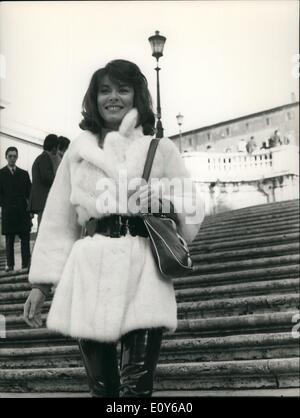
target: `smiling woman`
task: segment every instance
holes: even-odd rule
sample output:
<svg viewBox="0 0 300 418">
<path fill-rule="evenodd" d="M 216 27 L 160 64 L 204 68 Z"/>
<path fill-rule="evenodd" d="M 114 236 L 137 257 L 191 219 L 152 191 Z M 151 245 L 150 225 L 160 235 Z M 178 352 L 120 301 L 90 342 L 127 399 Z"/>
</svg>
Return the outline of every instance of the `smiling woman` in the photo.
<svg viewBox="0 0 300 418">
<path fill-rule="evenodd" d="M 98 109 L 100 114 L 104 121 L 104 126 L 109 129 L 118 129 L 121 122 L 128 111 L 133 108 L 134 100 L 134 88 L 130 85 L 123 84 L 120 82 L 112 82 L 107 74 L 103 79 L 100 85 L 97 99 Z"/>
<path fill-rule="evenodd" d="M 159 355 L 163 332 L 175 330 L 177 325 L 177 311 L 175 293 L 172 281 L 163 279 L 153 257 L 146 228 L 142 216 L 151 207 L 157 207 L 151 213 L 159 211 L 160 198 L 172 201 L 174 208 L 182 208 L 176 212 L 178 227 L 183 237 L 190 242 L 196 235 L 205 213 L 196 221 L 190 211 L 195 201 L 189 188 L 181 187 L 179 192 L 160 191 L 151 185 L 151 180 L 177 180 L 184 185 L 189 175 L 174 143 L 169 138 L 161 138 L 157 147 L 152 167 L 149 184 L 143 185 L 142 179 L 143 171 L 154 129 L 154 116 L 146 79 L 135 64 L 124 60 L 115 60 L 94 73 L 83 101 L 83 119 L 79 126 L 84 130 L 70 145 L 63 158 L 48 197 L 33 253 L 29 280 L 34 286 L 24 306 L 24 318 L 29 325 L 35 327 L 41 326 L 41 311 L 49 283 L 57 284 L 47 323 L 49 329 L 78 339 L 79 348 L 86 371 L 92 396 L 137 397 L 150 397 L 153 389 L 153 379 Z M 120 190 L 126 204 L 135 195 L 135 200 L 140 202 L 135 212 L 129 204 L 122 206 L 118 194 L 106 193 L 108 185 Z M 120 368 L 117 359 L 117 345 L 120 340 L 122 346 Z M 129 186 L 133 181 L 136 187 L 133 191 Z"/>
<path fill-rule="evenodd" d="M 126 113 L 134 106 L 138 111 L 139 117 L 139 124 L 142 126 L 144 135 L 152 135 L 154 132 L 154 125 L 155 119 L 152 107 L 152 101 L 150 93 L 148 89 L 148 83 L 145 77 L 134 63 L 124 60 L 115 60 L 108 63 L 105 67 L 98 70 L 93 74 L 87 91 L 83 99 L 82 110 L 83 119 L 79 125 L 81 129 L 90 131 L 99 135 L 100 147 L 102 143 L 101 136 L 101 129 L 105 128 L 110 129 L 117 129 Z"/>
</svg>

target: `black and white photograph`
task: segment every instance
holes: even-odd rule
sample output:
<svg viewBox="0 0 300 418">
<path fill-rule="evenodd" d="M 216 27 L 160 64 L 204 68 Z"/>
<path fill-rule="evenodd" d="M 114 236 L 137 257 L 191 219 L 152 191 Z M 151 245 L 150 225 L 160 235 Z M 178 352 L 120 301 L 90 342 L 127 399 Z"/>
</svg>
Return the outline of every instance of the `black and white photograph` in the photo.
<svg viewBox="0 0 300 418">
<path fill-rule="evenodd" d="M 0 12 L 0 398 L 103 398 L 105 416 L 111 413 L 148 416 L 173 413 L 191 415 L 195 398 L 300 398 L 299 177 L 299 0 L 208 0 L 100 1 L 1 1 Z"/>
</svg>

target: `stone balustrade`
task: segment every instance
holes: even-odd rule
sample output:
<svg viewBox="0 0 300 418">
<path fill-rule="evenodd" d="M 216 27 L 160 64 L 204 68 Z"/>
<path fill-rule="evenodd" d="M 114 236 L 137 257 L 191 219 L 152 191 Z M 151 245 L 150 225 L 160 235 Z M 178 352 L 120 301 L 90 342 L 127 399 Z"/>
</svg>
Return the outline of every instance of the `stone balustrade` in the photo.
<svg viewBox="0 0 300 418">
<path fill-rule="evenodd" d="M 231 181 L 249 181 L 280 176 L 288 174 L 299 175 L 299 166 L 298 162 L 299 156 L 299 147 L 292 145 L 280 146 L 269 149 L 256 151 L 252 154 L 242 153 L 224 153 L 192 152 L 186 152 L 181 154 L 186 166 L 194 180 L 199 182 L 211 182 L 220 181 L 224 182 Z"/>
</svg>

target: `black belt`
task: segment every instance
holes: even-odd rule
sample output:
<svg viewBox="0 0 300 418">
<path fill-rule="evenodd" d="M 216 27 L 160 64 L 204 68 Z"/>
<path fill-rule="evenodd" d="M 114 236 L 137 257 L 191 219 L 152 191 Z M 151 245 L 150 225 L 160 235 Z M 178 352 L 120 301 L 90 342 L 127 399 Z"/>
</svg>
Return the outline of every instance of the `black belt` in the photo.
<svg viewBox="0 0 300 418">
<path fill-rule="evenodd" d="M 112 214 L 113 215 L 106 216 L 100 219 L 91 218 L 85 225 L 85 235 L 92 236 L 96 233 L 114 238 L 118 238 L 124 236 L 128 233 L 133 236 L 138 236 L 147 237 L 148 233 L 143 221 L 143 219 L 139 216 L 127 216 Z"/>
</svg>

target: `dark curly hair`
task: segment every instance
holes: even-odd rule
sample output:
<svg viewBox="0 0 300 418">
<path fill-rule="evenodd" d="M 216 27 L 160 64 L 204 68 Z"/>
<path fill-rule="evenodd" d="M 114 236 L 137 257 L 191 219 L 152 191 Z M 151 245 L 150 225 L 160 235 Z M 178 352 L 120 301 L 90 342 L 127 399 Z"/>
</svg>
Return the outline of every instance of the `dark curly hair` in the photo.
<svg viewBox="0 0 300 418">
<path fill-rule="evenodd" d="M 130 61 L 118 59 L 109 62 L 105 67 L 98 70 L 93 74 L 87 91 L 84 97 L 82 105 L 82 113 L 83 119 L 79 125 L 81 129 L 90 131 L 97 134 L 101 134 L 101 129 L 104 125 L 104 121 L 100 115 L 98 110 L 97 101 L 98 90 L 103 77 L 108 76 L 111 81 L 116 83 L 123 82 L 132 86 L 134 90 L 134 107 L 137 108 L 139 115 L 139 124 L 142 125 L 144 135 L 153 135 L 154 131 L 155 117 L 152 108 L 152 101 L 148 86 L 147 80 L 140 70 L 138 66 Z"/>
</svg>

